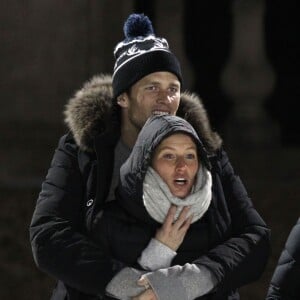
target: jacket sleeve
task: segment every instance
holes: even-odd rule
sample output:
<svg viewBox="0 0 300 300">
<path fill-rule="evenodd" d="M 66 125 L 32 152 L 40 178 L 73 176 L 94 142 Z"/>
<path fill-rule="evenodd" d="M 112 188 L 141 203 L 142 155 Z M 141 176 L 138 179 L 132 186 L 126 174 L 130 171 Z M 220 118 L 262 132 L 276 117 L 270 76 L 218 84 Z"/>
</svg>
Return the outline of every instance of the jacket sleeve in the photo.
<svg viewBox="0 0 300 300">
<path fill-rule="evenodd" d="M 292 229 L 288 237 L 283 250 L 281 254 L 273 275 L 271 281 L 268 291 L 266 299 L 268 300 L 283 299 L 289 299 L 293 300 L 300 299 L 300 287 L 299 283 L 300 273 L 300 217 Z"/>
<path fill-rule="evenodd" d="M 101 294 L 105 290 L 105 286 L 113 276 L 112 266 L 112 262 L 104 250 L 105 246 L 102 242 L 101 247 L 92 242 L 83 232 L 83 201 L 84 185 L 78 165 L 77 153 L 78 149 L 71 136 L 65 135 L 60 140 L 47 175 L 40 192 L 32 218 L 30 226 L 30 238 L 34 259 L 38 267 L 49 275 L 82 292 L 90 294 Z"/>
<path fill-rule="evenodd" d="M 138 259 L 138 263 L 144 270 L 148 270 L 153 271 L 162 268 L 166 268 L 170 266 L 172 261 L 177 254 L 177 253 L 170 248 L 154 238 L 152 238 L 146 248 L 142 251 L 141 255 Z"/>
<path fill-rule="evenodd" d="M 230 237 L 207 252 L 206 254 L 193 262 L 199 265 L 203 265 L 212 271 L 218 283 L 216 289 L 218 292 L 234 290 L 259 278 L 265 268 L 270 252 L 270 232 L 265 223 L 253 205 L 241 180 L 235 173 L 224 150 L 220 150 L 219 156 L 221 169 L 221 184 L 224 190 L 225 198 L 225 202 L 229 210 L 231 227 L 231 233 Z M 230 225 L 228 223 L 225 227 Z"/>
</svg>

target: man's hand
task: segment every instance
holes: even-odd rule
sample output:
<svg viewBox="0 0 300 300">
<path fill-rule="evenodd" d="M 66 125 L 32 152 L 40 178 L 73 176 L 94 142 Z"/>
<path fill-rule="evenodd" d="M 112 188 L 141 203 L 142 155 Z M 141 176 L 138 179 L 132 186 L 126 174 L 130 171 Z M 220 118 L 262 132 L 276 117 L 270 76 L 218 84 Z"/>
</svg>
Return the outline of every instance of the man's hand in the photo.
<svg viewBox="0 0 300 300">
<path fill-rule="evenodd" d="M 176 212 L 177 207 L 173 205 L 170 208 L 162 226 L 157 232 L 155 236 L 155 240 L 156 239 L 170 248 L 174 251 L 176 251 L 182 243 L 188 229 L 189 229 L 193 216 L 187 217 L 190 207 L 187 206 L 183 208 L 176 221 L 174 219 Z"/>
<path fill-rule="evenodd" d="M 136 296 L 131 299 L 133 300 L 157 300 L 157 298 L 154 292 L 151 287 L 150 287 L 148 282 L 146 278 L 145 277 L 141 277 L 138 281 L 138 285 L 143 286 L 145 287 L 145 291 Z"/>
</svg>

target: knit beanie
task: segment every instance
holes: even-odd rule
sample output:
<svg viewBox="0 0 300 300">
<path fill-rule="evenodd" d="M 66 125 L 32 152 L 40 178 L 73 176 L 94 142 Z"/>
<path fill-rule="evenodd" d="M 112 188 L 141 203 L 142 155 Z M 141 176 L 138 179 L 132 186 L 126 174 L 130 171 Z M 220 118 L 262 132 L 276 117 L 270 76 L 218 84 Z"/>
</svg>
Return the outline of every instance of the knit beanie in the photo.
<svg viewBox="0 0 300 300">
<path fill-rule="evenodd" d="M 113 94 L 114 98 L 126 91 L 135 83 L 147 75 L 154 72 L 165 71 L 175 74 L 180 82 L 182 83 L 182 76 L 179 62 L 173 53 L 170 51 L 168 43 L 166 39 L 155 36 L 152 24 L 148 17 L 143 14 L 131 14 L 125 22 L 123 30 L 124 30 L 125 39 L 119 43 L 117 45 L 114 50 L 114 54 L 116 61 L 114 67 L 113 78 L 112 82 L 113 88 Z"/>
</svg>

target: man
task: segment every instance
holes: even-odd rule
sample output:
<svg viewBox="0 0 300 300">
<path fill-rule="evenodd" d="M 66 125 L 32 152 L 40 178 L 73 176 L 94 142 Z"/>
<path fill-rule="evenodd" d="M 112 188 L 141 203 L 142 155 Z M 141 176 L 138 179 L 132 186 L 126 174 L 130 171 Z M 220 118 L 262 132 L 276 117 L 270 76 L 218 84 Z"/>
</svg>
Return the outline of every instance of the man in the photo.
<svg viewBox="0 0 300 300">
<path fill-rule="evenodd" d="M 83 86 L 67 104 L 65 114 L 65 121 L 71 131 L 62 137 L 55 152 L 52 162 L 38 198 L 30 227 L 30 237 L 34 259 L 40 269 L 59 281 L 51 299 L 102 299 L 107 285 L 123 266 L 120 262 L 113 261 L 103 250 L 91 240 L 90 235 L 96 216 L 101 218 L 101 211 L 106 203 L 114 199 L 114 190 L 118 183 L 119 169 L 128 157 L 140 130 L 149 116 L 157 114 L 178 114 L 191 123 L 201 137 L 208 152 L 216 159 L 215 153 L 221 149 L 221 138 L 211 130 L 207 116 L 199 98 L 190 94 L 179 94 L 182 87 L 182 77 L 179 62 L 170 50 L 166 40 L 155 36 L 150 20 L 143 15 L 133 15 L 129 17 L 124 26 L 125 39 L 117 45 L 114 52 L 116 60 L 113 76 L 97 76 Z M 253 280 L 260 275 L 264 265 L 257 263 L 254 270 L 247 272 L 248 280 Z M 267 246 L 264 240 L 257 251 L 265 261 Z M 240 277 L 233 273 L 235 279 Z M 222 217 L 227 218 L 228 212 Z M 227 280 L 231 281 L 230 275 Z"/>
</svg>

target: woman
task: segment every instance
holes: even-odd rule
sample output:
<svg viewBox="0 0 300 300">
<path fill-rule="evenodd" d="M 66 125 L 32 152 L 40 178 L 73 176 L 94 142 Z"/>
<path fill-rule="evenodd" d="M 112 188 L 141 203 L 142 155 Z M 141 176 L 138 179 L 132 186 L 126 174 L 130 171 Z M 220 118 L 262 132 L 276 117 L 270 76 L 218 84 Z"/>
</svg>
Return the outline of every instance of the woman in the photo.
<svg viewBox="0 0 300 300">
<path fill-rule="evenodd" d="M 120 184 L 116 192 L 116 201 L 108 203 L 104 213 L 99 215 L 94 224 L 93 235 L 96 241 L 106 246 L 107 255 L 111 255 L 112 259 L 116 260 L 115 270 L 119 271 L 107 286 L 106 290 L 109 295 L 119 299 L 155 299 L 239 299 L 237 288 L 251 282 L 259 277 L 264 269 L 269 252 L 269 230 L 253 206 L 241 181 L 235 174 L 224 151 L 220 150 L 215 156 L 209 158 L 201 141 L 190 124 L 179 117 L 166 115 L 149 118 L 140 133 L 130 156 L 120 171 Z"/>
</svg>

